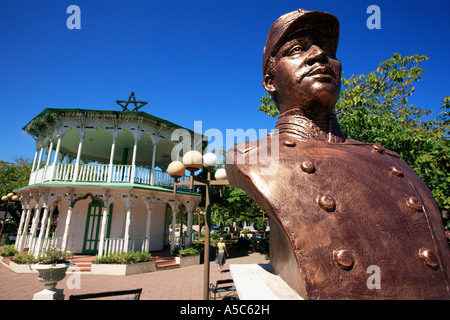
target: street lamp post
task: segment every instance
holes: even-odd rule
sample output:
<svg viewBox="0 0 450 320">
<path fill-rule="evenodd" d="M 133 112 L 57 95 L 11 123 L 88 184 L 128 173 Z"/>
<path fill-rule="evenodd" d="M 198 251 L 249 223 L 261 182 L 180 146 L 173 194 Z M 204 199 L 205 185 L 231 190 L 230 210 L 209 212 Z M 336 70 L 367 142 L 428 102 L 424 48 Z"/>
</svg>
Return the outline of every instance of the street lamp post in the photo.
<svg viewBox="0 0 450 320">
<path fill-rule="evenodd" d="M 7 211 L 9 204 L 10 200 L 16 201 L 20 200 L 18 196 L 13 194 L 14 193 L 8 193 L 8 195 L 4 196 L 1 197 L 1 200 L 6 203 L 5 211 L 4 216 L 3 222 L 1 226 L 0 233 L 0 240 L 2 239 L 3 231 L 4 226 L 6 222 Z"/>
<path fill-rule="evenodd" d="M 205 203 L 205 232 L 204 255 L 204 273 L 203 296 L 204 301 L 209 299 L 210 260 L 210 223 L 212 186 L 219 186 L 228 185 L 225 169 L 218 169 L 215 176 L 217 180 L 211 180 L 211 170 L 217 166 L 217 156 L 212 153 L 208 153 L 203 156 L 197 151 L 188 151 L 183 158 L 183 162 L 175 161 L 170 164 L 168 168 L 168 172 L 174 179 L 174 193 L 176 193 L 176 189 L 178 185 L 190 185 L 190 192 L 193 192 L 194 185 L 206 186 Z M 193 174 L 203 166 L 207 171 L 207 179 L 201 178 Z M 185 169 L 191 172 L 190 181 L 184 181 L 178 182 L 178 178 L 184 175 Z"/>
</svg>

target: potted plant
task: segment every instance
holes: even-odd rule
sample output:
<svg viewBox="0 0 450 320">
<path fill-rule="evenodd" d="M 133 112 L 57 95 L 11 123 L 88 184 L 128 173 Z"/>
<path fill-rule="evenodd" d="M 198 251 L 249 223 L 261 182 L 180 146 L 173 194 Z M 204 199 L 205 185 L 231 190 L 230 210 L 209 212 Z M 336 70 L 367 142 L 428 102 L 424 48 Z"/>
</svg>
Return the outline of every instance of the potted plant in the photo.
<svg viewBox="0 0 450 320">
<path fill-rule="evenodd" d="M 56 289 L 56 284 L 64 278 L 69 265 L 67 259 L 73 256 L 73 253 L 54 248 L 49 248 L 44 254 L 38 258 L 39 263 L 32 265 L 32 269 L 37 270 L 39 274 L 37 279 L 44 284 L 45 289 L 33 295 L 33 300 L 57 300 L 64 299 L 64 295 L 62 293 L 63 289 Z"/>
<path fill-rule="evenodd" d="M 180 267 L 183 267 L 192 265 L 196 265 L 200 264 L 201 247 L 198 245 L 193 245 L 193 246 L 186 248 L 180 248 L 175 251 L 176 256 L 177 254 L 176 260 L 180 265 Z"/>
<path fill-rule="evenodd" d="M 95 274 L 116 275 L 127 275 L 150 272 L 156 271 L 155 260 L 150 253 L 144 252 L 139 252 L 130 251 L 126 252 L 105 255 L 97 258 L 93 263 L 91 269 L 91 273 Z"/>
</svg>

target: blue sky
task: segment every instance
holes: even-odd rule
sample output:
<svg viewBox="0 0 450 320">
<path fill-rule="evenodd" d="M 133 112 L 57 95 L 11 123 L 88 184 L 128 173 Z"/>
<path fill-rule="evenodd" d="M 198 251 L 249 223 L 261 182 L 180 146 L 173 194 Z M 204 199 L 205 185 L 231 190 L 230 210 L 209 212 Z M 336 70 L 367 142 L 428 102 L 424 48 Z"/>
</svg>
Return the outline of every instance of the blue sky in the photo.
<svg viewBox="0 0 450 320">
<path fill-rule="evenodd" d="M 430 58 L 421 65 L 425 72 L 410 101 L 420 107 L 439 111 L 441 99 L 450 94 L 448 76 L 450 68 L 450 24 L 448 20 L 450 1 L 386 1 L 376 0 L 324 1 L 206 0 L 179 1 L 97 0 L 58 0 L 46 1 L 0 0 L 0 106 L 3 116 L 0 121 L 0 132 L 3 143 L 0 152 L 0 160 L 11 161 L 14 156 L 34 157 L 35 142 L 20 129 L 46 107 L 121 110 L 114 100 L 126 100 L 133 90 L 138 100 L 149 101 L 141 110 L 194 130 L 194 121 L 202 120 L 202 131 L 212 128 L 222 129 L 224 136 L 226 129 L 274 129 L 276 120 L 256 110 L 265 91 L 262 86 L 262 52 L 270 26 L 280 15 L 299 8 L 331 12 L 340 19 L 340 41 L 337 55 L 343 65 L 344 77 L 374 71 L 380 62 L 391 57 L 395 51 L 403 56 L 418 53 L 426 55 Z M 375 4 L 381 8 L 381 29 L 369 30 L 366 25 L 368 6 Z M 69 5 L 77 5 L 81 10 L 81 30 L 68 30 L 66 22 L 70 15 L 66 11 Z"/>
</svg>

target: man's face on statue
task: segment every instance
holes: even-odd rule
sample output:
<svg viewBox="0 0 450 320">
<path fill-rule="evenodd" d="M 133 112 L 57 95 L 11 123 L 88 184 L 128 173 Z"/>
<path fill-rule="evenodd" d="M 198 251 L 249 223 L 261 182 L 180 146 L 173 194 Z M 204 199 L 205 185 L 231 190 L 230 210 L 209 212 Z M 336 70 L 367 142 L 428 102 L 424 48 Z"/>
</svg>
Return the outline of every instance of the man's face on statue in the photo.
<svg viewBox="0 0 450 320">
<path fill-rule="evenodd" d="M 311 32 L 300 31 L 287 38 L 275 56 L 275 73 L 271 79 L 266 75 L 264 82 L 264 86 L 271 93 L 271 89 L 275 91 L 276 99 L 281 113 L 294 108 L 299 108 L 303 110 L 306 116 L 312 119 L 320 119 L 325 117 L 330 114 L 339 98 L 341 83 L 341 63 L 335 56 L 336 49 L 331 42 L 322 35 Z"/>
</svg>

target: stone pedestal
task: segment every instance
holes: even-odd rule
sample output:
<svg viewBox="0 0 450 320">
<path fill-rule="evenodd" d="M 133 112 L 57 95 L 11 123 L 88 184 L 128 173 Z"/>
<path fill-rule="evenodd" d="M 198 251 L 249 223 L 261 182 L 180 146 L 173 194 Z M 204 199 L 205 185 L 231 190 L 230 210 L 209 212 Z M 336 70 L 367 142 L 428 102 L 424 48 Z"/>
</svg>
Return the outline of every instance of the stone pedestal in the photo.
<svg viewBox="0 0 450 320">
<path fill-rule="evenodd" d="M 230 271 L 240 300 L 302 300 L 304 299 L 300 296 L 282 280 L 279 276 L 275 275 L 271 269 L 269 264 L 239 264 L 234 265 L 230 265 Z"/>
<path fill-rule="evenodd" d="M 33 300 L 64 300 L 65 295 L 63 293 L 63 289 L 59 289 L 53 288 L 51 289 L 45 289 L 33 295 Z"/>
</svg>

